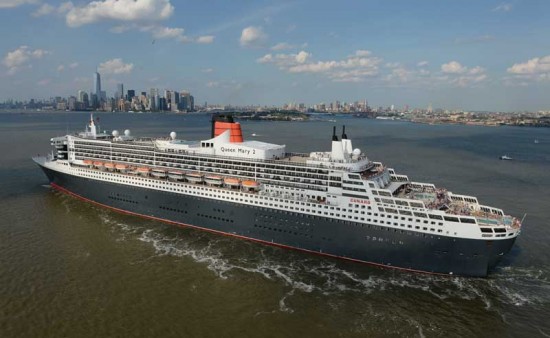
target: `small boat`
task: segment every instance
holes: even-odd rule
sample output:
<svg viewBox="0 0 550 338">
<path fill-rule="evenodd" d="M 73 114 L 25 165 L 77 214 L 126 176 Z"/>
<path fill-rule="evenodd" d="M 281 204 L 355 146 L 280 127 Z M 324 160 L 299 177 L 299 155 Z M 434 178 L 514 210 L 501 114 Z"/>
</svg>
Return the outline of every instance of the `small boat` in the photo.
<svg viewBox="0 0 550 338">
<path fill-rule="evenodd" d="M 155 168 L 151 170 L 151 175 L 158 178 L 163 178 L 167 177 L 166 170 L 158 168 Z"/>
<path fill-rule="evenodd" d="M 93 161 L 89 159 L 85 159 L 84 161 L 83 159 L 83 164 L 87 166 L 91 166 L 93 165 Z"/>
<path fill-rule="evenodd" d="M 100 161 L 95 161 L 94 163 L 93 161 L 93 166 L 99 169 L 104 169 L 105 167 L 104 168 L 104 163 Z"/>
<path fill-rule="evenodd" d="M 203 177 L 201 174 L 197 173 L 186 173 L 186 175 L 185 176 L 188 181 L 194 183 L 199 183 L 203 181 Z"/>
<path fill-rule="evenodd" d="M 139 167 L 137 170 L 138 173 L 143 176 L 148 176 L 151 170 L 149 169 L 151 168 L 143 167 Z"/>
<path fill-rule="evenodd" d="M 257 190 L 259 186 L 258 182 L 250 180 L 244 180 L 246 181 L 242 181 L 242 187 L 249 190 Z"/>
<path fill-rule="evenodd" d="M 240 186 L 240 180 L 239 180 L 235 178 L 226 178 L 224 179 L 224 183 L 227 187 L 231 188 L 235 188 Z"/>
<path fill-rule="evenodd" d="M 506 155 L 503 155 L 498 158 L 501 160 L 512 160 L 513 158 Z"/>
<path fill-rule="evenodd" d="M 210 185 L 218 186 L 222 184 L 222 177 L 215 175 L 206 175 L 204 178 L 205 183 L 206 183 Z"/>
<path fill-rule="evenodd" d="M 535 144 L 538 144 L 539 142 L 538 138 L 537 140 L 536 138 L 534 141 Z"/>
<path fill-rule="evenodd" d="M 124 164 L 116 164 L 115 167 L 115 169 L 121 172 L 126 172 L 128 168 L 128 165 Z"/>
<path fill-rule="evenodd" d="M 115 169 L 115 164 L 111 162 L 108 162 L 104 163 L 104 166 L 107 170 L 112 171 Z"/>
<path fill-rule="evenodd" d="M 184 172 L 176 170 L 170 170 L 172 171 L 168 171 L 167 176 L 168 174 L 168 178 L 175 180 L 182 180 L 184 177 Z"/>
</svg>

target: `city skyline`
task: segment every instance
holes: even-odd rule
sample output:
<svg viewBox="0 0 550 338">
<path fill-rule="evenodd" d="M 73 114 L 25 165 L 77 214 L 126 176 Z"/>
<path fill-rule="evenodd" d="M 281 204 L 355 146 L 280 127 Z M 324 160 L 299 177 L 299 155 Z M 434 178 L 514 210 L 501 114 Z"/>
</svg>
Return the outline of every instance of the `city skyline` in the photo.
<svg viewBox="0 0 550 338">
<path fill-rule="evenodd" d="M 308 105 L 339 100 L 352 102 L 358 98 L 366 98 L 375 106 L 389 105 L 419 107 L 447 107 L 451 109 L 509 111 L 550 109 L 550 100 L 546 94 L 550 88 L 550 47 L 545 34 L 550 28 L 544 14 L 550 9 L 550 3 L 539 1 L 438 2 L 428 0 L 418 4 L 400 0 L 390 3 L 376 1 L 331 3 L 310 1 L 237 3 L 211 2 L 207 5 L 163 0 L 109 0 L 77 3 L 30 0 L 0 0 L 1 29 L 9 33 L 0 49 L 0 101 L 8 99 L 23 100 L 56 96 L 76 96 L 79 90 L 89 93 L 98 91 L 90 74 L 101 73 L 102 91 L 114 96 L 119 84 L 140 90 L 175 88 L 187 88 L 202 102 L 238 105 L 280 105 L 285 102 L 303 102 Z"/>
</svg>

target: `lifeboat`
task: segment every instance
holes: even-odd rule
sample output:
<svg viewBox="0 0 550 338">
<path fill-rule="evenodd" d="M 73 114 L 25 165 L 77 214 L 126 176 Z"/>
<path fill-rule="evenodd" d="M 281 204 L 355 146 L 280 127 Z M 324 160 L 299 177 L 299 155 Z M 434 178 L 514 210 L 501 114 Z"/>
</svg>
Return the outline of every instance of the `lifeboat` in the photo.
<svg viewBox="0 0 550 338">
<path fill-rule="evenodd" d="M 204 178 L 205 183 L 210 184 L 208 185 L 218 186 L 222 184 L 222 177 L 215 175 L 206 175 Z"/>
<path fill-rule="evenodd" d="M 126 172 L 128 169 L 128 165 L 122 164 L 116 164 L 115 167 L 115 169 L 121 172 Z"/>
<path fill-rule="evenodd" d="M 151 170 L 149 169 L 151 168 L 144 167 L 140 167 L 137 169 L 137 173 L 144 176 L 148 176 Z"/>
<path fill-rule="evenodd" d="M 166 175 L 166 170 L 159 168 L 155 168 L 151 170 L 151 175 L 158 178 L 164 178 L 168 175 Z"/>
<path fill-rule="evenodd" d="M 115 169 L 115 164 L 111 162 L 108 162 L 104 163 L 104 166 L 107 170 L 112 171 Z"/>
<path fill-rule="evenodd" d="M 197 173 L 187 173 L 185 176 L 188 181 L 194 183 L 199 183 L 203 181 L 203 177 L 201 174 Z"/>
<path fill-rule="evenodd" d="M 95 161 L 94 163 L 93 161 L 93 166 L 99 169 L 104 169 L 105 167 L 104 168 L 104 163 L 100 161 Z"/>
<path fill-rule="evenodd" d="M 83 164 L 86 166 L 91 166 L 93 165 L 93 161 L 89 159 L 85 159 L 84 161 L 83 159 Z"/>
<path fill-rule="evenodd" d="M 167 173 L 169 178 L 175 180 L 182 180 L 184 177 L 184 173 L 180 171 L 176 170 L 170 170 L 172 171 L 168 171 L 168 173 Z"/>
<path fill-rule="evenodd" d="M 227 187 L 231 188 L 235 188 L 240 186 L 240 181 L 238 179 L 234 178 L 226 178 L 224 179 L 224 183 Z"/>
<path fill-rule="evenodd" d="M 246 181 L 242 181 L 242 187 L 249 190 L 256 190 L 259 188 L 259 184 L 255 181 L 249 180 L 244 180 Z"/>
</svg>

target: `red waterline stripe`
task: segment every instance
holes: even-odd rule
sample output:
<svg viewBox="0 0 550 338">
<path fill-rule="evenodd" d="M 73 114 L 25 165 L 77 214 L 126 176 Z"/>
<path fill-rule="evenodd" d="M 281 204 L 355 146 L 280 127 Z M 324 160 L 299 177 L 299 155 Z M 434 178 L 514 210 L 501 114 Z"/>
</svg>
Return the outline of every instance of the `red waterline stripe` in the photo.
<svg viewBox="0 0 550 338">
<path fill-rule="evenodd" d="M 267 241 L 229 233 L 211 229 L 173 221 L 153 216 L 145 215 L 121 209 L 103 204 L 89 199 L 72 192 L 52 182 L 49 184 L 55 189 L 89 203 L 113 210 L 120 213 L 154 220 L 176 225 L 182 227 L 188 227 L 216 234 L 243 239 L 250 241 L 277 247 L 314 254 L 322 256 L 340 259 L 357 263 L 365 264 L 388 269 L 393 269 L 410 272 L 433 275 L 445 276 L 449 277 L 454 275 L 405 268 L 360 260 L 306 249 L 294 247 Z"/>
</svg>

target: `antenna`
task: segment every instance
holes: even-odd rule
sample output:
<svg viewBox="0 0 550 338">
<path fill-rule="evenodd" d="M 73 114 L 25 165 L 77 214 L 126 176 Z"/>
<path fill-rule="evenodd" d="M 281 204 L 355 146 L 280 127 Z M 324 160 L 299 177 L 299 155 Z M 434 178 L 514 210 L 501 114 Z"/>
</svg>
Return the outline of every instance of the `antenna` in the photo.
<svg viewBox="0 0 550 338">
<path fill-rule="evenodd" d="M 336 126 L 333 126 L 333 132 L 332 141 L 338 141 L 338 139 L 336 135 Z"/>
<path fill-rule="evenodd" d="M 521 223 L 522 225 L 523 223 L 523 222 L 527 215 L 527 213 L 525 213 L 522 218 Z"/>
<path fill-rule="evenodd" d="M 347 136 L 345 132 L 345 125 L 343 125 L 342 135 L 342 139 L 347 139 Z"/>
</svg>

